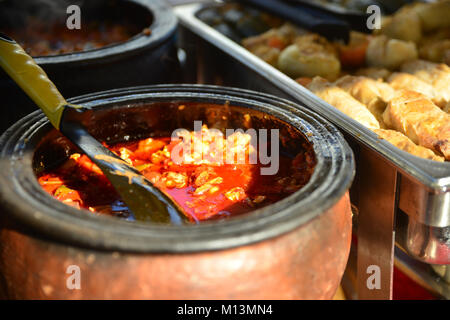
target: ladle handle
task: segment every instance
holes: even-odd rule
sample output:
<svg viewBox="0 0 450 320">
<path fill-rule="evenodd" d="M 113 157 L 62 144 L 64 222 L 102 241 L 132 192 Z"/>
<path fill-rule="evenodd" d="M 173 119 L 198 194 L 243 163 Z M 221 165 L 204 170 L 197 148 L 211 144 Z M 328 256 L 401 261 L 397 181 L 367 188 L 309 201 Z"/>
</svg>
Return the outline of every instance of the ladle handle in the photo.
<svg viewBox="0 0 450 320">
<path fill-rule="evenodd" d="M 0 65 L 11 78 L 15 81 L 46 115 L 54 127 L 59 129 L 60 122 L 64 106 L 68 104 L 64 98 L 53 83 L 48 79 L 47 75 L 41 67 L 36 64 L 32 57 L 27 54 L 20 45 L 10 38 L 0 33 Z"/>
<path fill-rule="evenodd" d="M 95 140 L 78 121 L 66 121 L 60 126 L 64 110 L 68 104 L 56 87 L 48 78 L 46 74 L 24 50 L 20 45 L 6 36 L 0 34 L 0 65 L 6 72 L 44 112 L 54 127 L 58 129 L 76 145 L 99 167 L 134 214 L 139 219 L 157 222 L 171 222 L 175 224 L 182 224 L 185 219 L 182 209 L 170 196 L 158 189 L 135 169 Z M 70 105 L 71 107 L 82 108 L 81 106 Z"/>
</svg>

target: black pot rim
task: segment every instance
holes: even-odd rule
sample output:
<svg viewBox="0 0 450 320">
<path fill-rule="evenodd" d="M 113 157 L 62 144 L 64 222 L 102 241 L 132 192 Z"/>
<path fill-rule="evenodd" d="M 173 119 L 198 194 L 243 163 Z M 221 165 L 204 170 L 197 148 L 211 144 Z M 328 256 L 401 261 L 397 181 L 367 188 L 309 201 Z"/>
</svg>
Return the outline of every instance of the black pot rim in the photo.
<svg viewBox="0 0 450 320">
<path fill-rule="evenodd" d="M 124 0 L 138 5 L 152 14 L 153 18 L 152 24 L 148 27 L 151 29 L 151 35 L 145 35 L 141 33 L 134 36 L 125 42 L 112 44 L 96 49 L 78 52 L 68 53 L 59 55 L 39 56 L 33 58 L 38 64 L 44 66 L 62 64 L 67 64 L 80 63 L 87 64 L 96 62 L 100 60 L 103 61 L 110 60 L 123 55 L 129 54 L 151 47 L 155 47 L 167 40 L 174 35 L 177 27 L 177 18 L 169 7 L 161 0 Z"/>
<path fill-rule="evenodd" d="M 332 124 L 304 107 L 289 101 L 266 94 L 241 89 L 200 85 L 157 85 L 112 90 L 72 98 L 69 102 L 96 107 L 114 105 L 129 105 L 136 102 L 165 100 L 184 101 L 188 100 L 221 103 L 229 101 L 231 105 L 246 106 L 263 111 L 265 110 L 300 130 L 312 144 L 318 161 L 315 171 L 308 184 L 292 195 L 276 203 L 235 218 L 197 225 L 181 226 L 161 226 L 124 221 L 116 218 L 89 214 L 61 203 L 46 193 L 39 185 L 32 169 L 32 160 L 34 148 L 33 139 L 51 126 L 41 111 L 34 112 L 16 123 L 0 137 L 0 202 L 14 218 L 40 233 L 62 241 L 97 249 L 114 250 L 133 252 L 157 252 L 178 253 L 225 249 L 258 242 L 287 233 L 309 222 L 336 204 L 348 190 L 354 177 L 355 167 L 353 153 L 341 134 Z"/>
</svg>

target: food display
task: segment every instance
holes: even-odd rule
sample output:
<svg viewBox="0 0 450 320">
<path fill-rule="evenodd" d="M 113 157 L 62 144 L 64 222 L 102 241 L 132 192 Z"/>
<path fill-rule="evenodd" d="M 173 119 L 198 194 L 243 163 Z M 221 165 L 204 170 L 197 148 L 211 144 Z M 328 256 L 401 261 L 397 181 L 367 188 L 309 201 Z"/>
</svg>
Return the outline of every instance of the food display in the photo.
<svg viewBox="0 0 450 320">
<path fill-rule="evenodd" d="M 392 16 L 384 17 L 381 28 L 372 34 L 364 34 L 352 30 L 349 43 L 331 42 L 319 35 L 298 28 L 288 23 L 259 35 L 242 40 L 242 45 L 250 51 L 291 77 L 330 104 L 399 148 L 416 156 L 437 161 L 450 161 L 450 156 L 446 150 L 450 144 L 450 78 L 449 55 L 450 1 L 445 0 L 434 3 L 415 3 L 404 6 Z"/>
<path fill-rule="evenodd" d="M 109 21 L 95 22 L 90 22 L 83 24 L 83 28 L 79 29 L 68 30 L 66 26 L 62 24 L 54 24 L 50 26 L 39 20 L 28 18 L 25 27 L 6 30 L 6 34 L 17 41 L 31 56 L 42 56 L 57 55 L 97 49 L 109 45 L 123 42 L 141 32 L 148 35 L 152 32 L 147 28 L 143 30 L 138 29 L 135 25 L 128 23 L 117 24 Z"/>
<path fill-rule="evenodd" d="M 248 212 L 275 202 L 297 191 L 308 182 L 313 172 L 316 160 L 312 150 L 301 152 L 293 156 L 281 155 L 279 161 L 279 171 L 274 175 L 263 175 L 260 170 L 263 166 L 260 161 L 250 161 L 252 156 L 257 156 L 256 151 L 250 143 L 252 137 L 247 133 L 236 132 L 226 137 L 216 137 L 213 132 L 204 125 L 201 132 L 192 131 L 187 139 L 191 140 L 193 147 L 197 142 L 201 147 L 200 152 L 185 153 L 176 150 L 182 145 L 182 138 L 173 140 L 169 137 L 151 137 L 137 141 L 120 143 L 109 146 L 111 150 L 137 169 L 156 186 L 171 196 L 183 209 L 190 221 L 195 222 L 211 219 L 223 218 Z M 69 205 L 101 214 L 105 214 L 134 220 L 133 215 L 123 202 L 97 166 L 91 162 L 87 156 L 73 152 L 63 165 L 40 174 L 39 182 L 43 188 L 55 198 Z M 223 153 L 222 160 L 235 156 L 231 161 L 220 161 L 216 156 Z M 173 155 L 180 153 L 180 159 L 176 160 Z"/>
<path fill-rule="evenodd" d="M 82 29 L 71 29 L 65 24 L 69 11 L 65 1 L 42 0 L 0 1 L 0 71 L 5 70 L 5 78 L 41 109 L 21 118 L 0 136 L 0 248 L 0 299 L 205 299 L 336 299 L 338 291 L 350 299 L 395 299 L 402 284 L 394 270 L 406 270 L 409 283 L 418 279 L 432 298 L 448 297 L 448 276 L 434 274 L 430 266 L 449 270 L 450 117 L 450 0 L 416 1 L 339 0 L 215 1 L 188 1 L 107 0 L 75 3 L 82 11 Z M 382 18 L 378 29 L 368 31 L 369 5 L 379 5 Z M 367 276 L 375 265 L 381 273 L 374 291 Z M 70 290 L 80 279 L 68 272 L 75 267 L 82 271 L 82 290 Z M 87 90 L 72 93 L 66 88 L 79 88 L 81 82 Z M 20 101 L 5 104 L 13 109 L 22 105 Z M 33 57 L 28 57 L 15 40 Z M 12 100 L 20 97 L 11 90 Z"/>
<path fill-rule="evenodd" d="M 428 264 L 448 264 L 448 211 L 446 204 L 448 198 L 450 170 L 448 159 L 449 122 L 448 113 L 448 65 L 445 60 L 445 45 L 425 46 L 425 42 L 446 38 L 446 22 L 438 16 L 448 10 L 449 1 L 429 1 L 423 4 L 413 4 L 405 6 L 418 11 L 410 17 L 420 25 L 411 25 L 411 34 L 407 37 L 394 37 L 386 30 L 389 17 L 382 17 L 381 29 L 369 33 L 349 32 L 349 42 L 335 42 L 337 24 L 317 14 L 323 22 L 304 23 L 288 12 L 276 7 L 277 1 L 269 1 L 273 6 L 259 4 L 255 1 L 247 1 L 253 6 L 283 17 L 290 22 L 271 27 L 268 31 L 239 39 L 234 44 L 212 24 L 208 27 L 209 22 L 202 19 L 203 13 L 209 10 L 219 12 L 236 9 L 231 3 L 187 7 L 179 10 L 179 16 L 185 27 L 207 43 L 202 50 L 208 51 L 210 46 L 232 60 L 224 68 L 226 73 L 234 60 L 239 61 L 247 69 L 242 74 L 235 69 L 224 77 L 223 83 L 232 83 L 232 76 L 250 79 L 245 84 L 303 103 L 337 126 L 351 144 L 356 159 L 358 183 L 352 185 L 355 194 L 351 202 L 358 210 L 358 243 L 357 266 L 385 263 L 382 269 L 391 270 L 393 261 L 387 257 L 398 257 L 397 248 L 407 253 L 406 257 Z M 384 295 L 365 291 L 365 279 L 358 280 L 357 293 L 369 298 L 391 299 L 389 283 L 395 282 L 395 276 L 386 280 Z M 340 16 L 338 20 L 357 30 L 350 18 Z M 401 32 L 408 33 L 407 15 L 399 11 L 405 21 Z M 424 14 L 433 12 L 436 18 L 422 18 Z M 409 265 L 416 276 L 421 271 Z M 237 34 L 238 26 L 228 24 Z M 401 24 L 395 23 L 388 28 L 399 28 Z M 248 6 L 241 6 L 243 16 Z M 297 1 L 289 1 L 289 6 L 293 7 Z M 227 21 L 218 14 L 217 20 Z M 395 228 L 395 240 L 390 233 Z M 343 39 L 347 39 L 344 33 L 338 35 Z M 396 241 L 395 253 L 391 246 Z M 312 12 L 310 18 L 318 12 Z"/>
<path fill-rule="evenodd" d="M 15 1 L 0 1 L 0 31 L 16 41 L 33 57 L 46 57 L 50 59 L 54 56 L 78 52 L 90 51 L 114 45 L 122 44 L 141 34 L 149 36 L 156 27 L 151 25 L 161 19 L 161 13 L 154 14 L 150 12 L 158 6 L 158 0 L 150 4 L 141 4 L 137 1 L 110 0 L 106 1 L 82 1 L 70 4 L 65 1 L 41 0 L 31 0 Z"/>
<path fill-rule="evenodd" d="M 168 10 L 164 0 L 143 1 L 139 0 L 114 0 L 78 1 L 72 2 L 55 0 L 1 0 L 0 5 L 0 32 L 18 42 L 38 63 L 65 96 L 72 97 L 88 93 L 116 88 L 178 81 L 179 74 L 179 62 L 176 55 L 174 36 L 175 37 L 177 22 L 172 10 Z M 4 131 L 18 120 L 36 109 L 36 105 L 22 93 L 21 89 L 10 81 L 6 74 L 0 73 L 0 87 L 6 104 L 19 106 L 9 110 L 7 117 L 0 118 L 0 133 Z M 149 66 L 153 72 L 141 72 Z"/>
</svg>

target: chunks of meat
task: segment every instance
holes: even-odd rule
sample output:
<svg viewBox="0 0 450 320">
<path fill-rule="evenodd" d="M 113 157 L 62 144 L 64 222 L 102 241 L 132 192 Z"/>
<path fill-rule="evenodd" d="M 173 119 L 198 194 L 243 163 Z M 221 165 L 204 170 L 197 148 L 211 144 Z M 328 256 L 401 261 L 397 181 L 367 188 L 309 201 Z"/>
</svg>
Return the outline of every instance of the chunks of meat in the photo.
<svg viewBox="0 0 450 320">
<path fill-rule="evenodd" d="M 201 195 L 207 192 L 213 193 L 219 190 L 217 189 L 219 188 L 211 189 L 214 188 L 216 184 L 217 185 L 221 184 L 223 182 L 223 178 L 221 177 L 216 177 L 206 182 L 200 186 L 195 190 L 194 195 Z M 211 191 L 211 190 L 216 190 L 212 192 Z"/>
<path fill-rule="evenodd" d="M 389 103 L 383 115 L 385 123 L 389 127 L 401 132 L 410 138 L 414 143 L 433 150 L 438 154 L 444 156 L 446 160 L 450 160 L 450 115 L 444 112 L 423 95 L 419 93 L 412 91 L 403 90 L 394 98 Z"/>
<path fill-rule="evenodd" d="M 298 190 L 308 182 L 314 170 L 316 163 L 314 151 L 305 145 L 302 150 L 294 160 L 281 154 L 279 170 L 274 175 L 264 175 L 261 170 L 265 165 L 259 162 L 249 163 L 246 159 L 245 163 L 217 163 L 202 159 L 202 155 L 190 156 L 188 163 L 175 163 L 172 159 L 171 154 L 180 141 L 171 141 L 170 137 L 155 137 L 137 141 L 120 143 L 114 146 L 106 146 L 113 152 L 132 165 L 157 187 L 170 196 L 181 206 L 188 219 L 195 222 L 248 212 L 254 209 L 277 201 Z M 39 182 L 48 193 L 67 204 L 94 212 L 130 219 L 134 219 L 131 211 L 127 208 L 99 168 L 84 155 L 74 153 L 63 165 L 39 177 Z M 200 143 L 201 152 L 224 152 L 220 146 L 227 145 L 231 152 L 239 153 L 244 149 L 246 157 L 256 150 L 251 146 L 252 132 L 236 131 L 226 138 L 217 130 L 213 130 L 203 126 L 200 132 L 188 132 L 183 138 L 194 140 Z M 288 176 L 290 184 L 278 185 L 278 179 Z M 194 147 L 190 152 L 195 153 Z"/>
<path fill-rule="evenodd" d="M 380 125 L 376 118 L 366 107 L 366 106 L 354 98 L 344 90 L 330 83 L 324 79 L 316 76 L 311 83 L 306 87 L 319 97 L 350 117 L 371 129 L 376 129 L 380 128 Z"/>
<path fill-rule="evenodd" d="M 206 171 L 201 172 L 195 179 L 194 184 L 196 187 L 200 187 L 206 183 L 211 175 L 208 171 L 204 170 Z"/>
<path fill-rule="evenodd" d="M 332 80 L 336 79 L 340 73 L 341 67 L 336 50 L 333 45 L 329 43 L 326 39 L 316 34 L 306 34 L 295 39 L 294 43 L 282 51 L 278 60 L 278 68 L 292 78 L 320 76 Z"/>
<path fill-rule="evenodd" d="M 248 50 L 265 61 L 274 66 L 276 66 L 278 62 L 278 58 L 282 50 L 289 45 L 290 45 L 295 37 L 299 32 L 293 25 L 286 23 L 279 28 L 275 28 L 268 31 L 260 35 L 247 38 L 242 41 L 242 45 Z"/>
<path fill-rule="evenodd" d="M 422 27 L 424 31 L 429 31 L 434 30 L 440 28 L 450 27 L 450 0 L 442 0 L 432 3 L 418 3 L 414 5 L 414 10 L 420 18 Z"/>
<path fill-rule="evenodd" d="M 196 167 L 191 176 L 191 180 L 192 182 L 195 187 L 199 187 L 206 183 L 207 181 L 216 176 L 216 174 L 213 168 L 209 166 L 203 165 Z"/>
<path fill-rule="evenodd" d="M 243 200 L 247 197 L 245 191 L 242 187 L 236 187 L 229 190 L 224 194 L 227 199 L 234 202 Z"/>
<path fill-rule="evenodd" d="M 135 157 L 140 159 L 143 160 L 151 160 L 151 157 L 153 153 L 161 149 L 166 145 L 163 141 L 150 138 L 146 138 L 148 139 L 141 140 L 138 144 L 138 148 L 134 153 Z"/>
<path fill-rule="evenodd" d="M 415 11 L 413 6 L 404 6 L 399 10 L 392 16 L 383 18 L 381 30 L 379 30 L 379 33 L 383 34 L 390 38 L 399 39 L 405 41 L 411 41 L 417 43 L 421 40 L 422 36 L 422 26 L 421 19 L 418 13 Z"/>
<path fill-rule="evenodd" d="M 391 39 L 383 35 L 372 37 L 369 43 L 366 54 L 366 61 L 368 66 L 373 67 L 386 68 L 392 70 L 394 70 L 401 66 L 404 62 L 417 59 L 418 55 L 417 49 L 415 43 L 396 39 Z"/>
<path fill-rule="evenodd" d="M 152 163 L 156 165 L 160 165 L 161 164 L 168 159 L 170 159 L 171 155 L 169 151 L 168 150 L 167 146 L 164 146 L 163 150 L 159 150 L 153 153 L 152 154 L 150 158 Z"/>
<path fill-rule="evenodd" d="M 374 32 L 377 34 L 382 34 L 391 38 L 418 43 L 433 30 L 450 27 L 450 19 L 447 18 L 450 16 L 450 0 L 442 0 L 434 3 L 425 3 L 417 2 L 404 6 L 393 15 L 388 17 L 384 17 L 382 21 L 382 26 L 380 30 Z"/>
<path fill-rule="evenodd" d="M 120 157 L 121 158 L 128 163 L 128 164 L 133 165 L 132 161 L 130 157 L 134 156 L 133 155 L 132 151 L 126 148 L 123 147 L 119 149 L 119 154 L 118 154 Z"/>
<path fill-rule="evenodd" d="M 186 174 L 184 173 L 175 172 L 169 171 L 170 172 L 166 172 L 162 175 L 165 182 L 165 186 L 168 188 L 183 188 L 187 186 L 188 178 Z"/>
</svg>

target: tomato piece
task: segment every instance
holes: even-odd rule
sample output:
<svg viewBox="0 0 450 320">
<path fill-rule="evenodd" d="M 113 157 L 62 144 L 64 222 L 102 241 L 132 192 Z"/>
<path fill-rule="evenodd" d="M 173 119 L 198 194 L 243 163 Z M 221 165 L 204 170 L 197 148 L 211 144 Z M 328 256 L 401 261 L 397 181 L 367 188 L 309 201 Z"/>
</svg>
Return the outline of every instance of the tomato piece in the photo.
<svg viewBox="0 0 450 320">
<path fill-rule="evenodd" d="M 342 46 L 339 49 L 339 58 L 341 63 L 343 67 L 348 68 L 356 68 L 364 66 L 366 57 L 366 53 L 368 45 L 368 42 L 364 42 L 356 45 Z"/>
<path fill-rule="evenodd" d="M 53 194 L 55 190 L 65 183 L 63 181 L 60 177 L 54 176 L 50 174 L 46 174 L 46 175 L 39 177 L 38 181 L 45 191 L 51 194 Z"/>
<path fill-rule="evenodd" d="M 312 78 L 308 77 L 299 77 L 301 78 L 296 78 L 298 79 L 294 80 L 303 86 L 306 87 L 312 80 Z"/>
<path fill-rule="evenodd" d="M 151 154 L 155 152 L 162 149 L 166 144 L 165 142 L 151 138 L 147 138 L 149 139 L 142 140 L 138 143 L 138 147 L 134 154 L 135 157 L 142 160 L 151 160 Z"/>
<path fill-rule="evenodd" d="M 285 42 L 281 39 L 275 36 L 269 39 L 268 38 L 267 44 L 268 46 L 282 50 L 285 48 Z"/>
<path fill-rule="evenodd" d="M 91 161 L 86 155 L 82 155 L 77 161 L 77 163 L 81 168 L 85 170 L 90 174 L 94 174 L 103 176 L 103 173 L 100 168 Z"/>
</svg>

